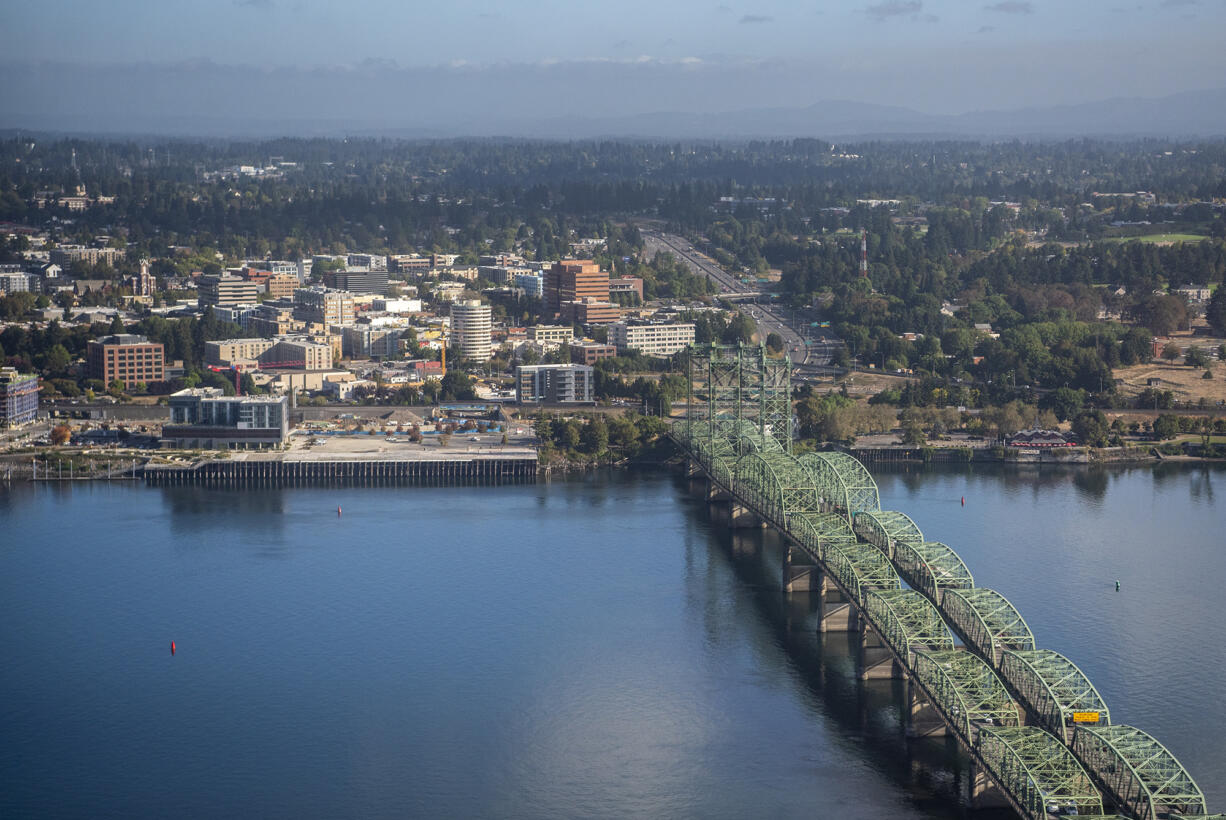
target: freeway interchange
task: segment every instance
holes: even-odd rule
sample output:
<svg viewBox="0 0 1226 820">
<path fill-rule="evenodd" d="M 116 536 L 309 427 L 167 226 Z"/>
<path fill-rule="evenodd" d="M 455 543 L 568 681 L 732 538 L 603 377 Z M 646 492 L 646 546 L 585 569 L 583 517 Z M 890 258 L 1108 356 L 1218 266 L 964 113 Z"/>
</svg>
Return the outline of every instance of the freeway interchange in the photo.
<svg viewBox="0 0 1226 820">
<path fill-rule="evenodd" d="M 830 372 L 832 358 L 841 342 L 826 335 L 816 339 L 807 339 L 808 324 L 795 321 L 795 312 L 778 305 L 744 304 L 743 309 L 756 324 L 763 338 L 770 333 L 777 333 L 783 340 L 788 354 L 792 361 L 795 376 L 802 379 L 807 376 Z M 683 237 L 641 227 L 641 232 L 648 257 L 662 251 L 671 253 L 697 274 L 707 277 L 716 285 L 717 295 L 726 298 L 745 298 L 753 289 L 697 249 Z"/>
</svg>

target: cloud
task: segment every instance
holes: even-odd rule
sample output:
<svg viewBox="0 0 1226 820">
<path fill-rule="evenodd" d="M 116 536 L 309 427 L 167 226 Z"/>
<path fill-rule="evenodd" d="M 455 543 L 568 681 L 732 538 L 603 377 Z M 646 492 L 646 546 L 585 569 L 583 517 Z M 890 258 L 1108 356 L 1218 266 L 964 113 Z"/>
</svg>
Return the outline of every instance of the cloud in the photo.
<svg viewBox="0 0 1226 820">
<path fill-rule="evenodd" d="M 983 25 L 974 33 L 979 34 L 983 34 L 992 32 L 996 30 L 994 26 L 988 25 Z"/>
<path fill-rule="evenodd" d="M 993 4 L 985 5 L 983 10 L 1008 14 L 1020 14 L 1024 15 L 1033 14 L 1034 10 L 1033 4 L 1025 0 L 1003 0 Z"/>
<path fill-rule="evenodd" d="M 253 8 L 269 9 L 275 6 L 274 0 L 233 0 L 235 6 Z"/>
<path fill-rule="evenodd" d="M 1197 5 L 1197 0 L 1164 0 L 1160 5 L 1167 8 L 1176 7 L 1183 7 Z"/>
<path fill-rule="evenodd" d="M 923 9 L 923 0 L 884 0 L 879 3 L 865 7 L 864 12 L 871 18 L 879 22 L 883 22 L 891 18 L 906 17 L 916 18 Z"/>
<path fill-rule="evenodd" d="M 738 21 L 742 24 L 750 24 L 771 22 L 774 18 L 764 15 L 751 14 L 749 15 L 745 15 Z"/>
</svg>

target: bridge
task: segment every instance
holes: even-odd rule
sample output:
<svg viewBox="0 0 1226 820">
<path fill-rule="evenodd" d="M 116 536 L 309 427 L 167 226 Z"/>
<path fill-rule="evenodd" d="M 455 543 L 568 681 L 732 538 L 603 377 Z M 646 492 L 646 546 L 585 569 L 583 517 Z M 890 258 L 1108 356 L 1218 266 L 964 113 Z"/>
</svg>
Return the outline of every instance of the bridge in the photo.
<svg viewBox="0 0 1226 820">
<path fill-rule="evenodd" d="M 842 452 L 792 453 L 791 361 L 768 357 L 765 347 L 709 345 L 691 348 L 686 415 L 669 434 L 687 459 L 690 476 L 705 481 L 709 501 L 728 505 L 730 527 L 773 527 L 784 539 L 783 584 L 785 592 L 817 595 L 821 632 L 850 632 L 859 636 L 858 668 L 860 679 L 901 678 L 907 682 L 907 733 L 912 736 L 952 736 L 966 752 L 973 766 L 972 800 L 979 805 L 1007 805 L 1026 820 L 1068 815 L 1138 819 L 1226 817 L 1208 814 L 1202 790 L 1170 751 L 1144 730 L 1117 722 L 1096 688 L 1071 659 L 1039 645 L 1021 613 L 997 590 L 976 586 L 971 570 L 951 546 L 927 538 L 906 513 L 881 509 L 877 485 L 861 462 Z"/>
</svg>

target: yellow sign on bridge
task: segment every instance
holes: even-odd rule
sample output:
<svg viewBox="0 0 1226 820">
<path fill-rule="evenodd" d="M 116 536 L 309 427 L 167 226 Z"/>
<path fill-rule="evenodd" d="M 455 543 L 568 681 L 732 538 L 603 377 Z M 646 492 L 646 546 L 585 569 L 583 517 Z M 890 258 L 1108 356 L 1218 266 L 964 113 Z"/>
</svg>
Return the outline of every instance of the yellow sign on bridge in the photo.
<svg viewBox="0 0 1226 820">
<path fill-rule="evenodd" d="M 1100 712 L 1094 711 L 1089 711 L 1085 712 L 1073 712 L 1073 721 L 1076 723 L 1098 723 L 1100 720 Z"/>
</svg>

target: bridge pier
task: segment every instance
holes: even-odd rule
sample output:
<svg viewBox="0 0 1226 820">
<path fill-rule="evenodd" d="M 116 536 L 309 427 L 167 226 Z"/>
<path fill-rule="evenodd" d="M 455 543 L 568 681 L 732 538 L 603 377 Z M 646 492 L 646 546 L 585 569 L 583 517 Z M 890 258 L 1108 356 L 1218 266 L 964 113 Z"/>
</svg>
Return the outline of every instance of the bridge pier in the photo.
<svg viewBox="0 0 1226 820">
<path fill-rule="evenodd" d="M 900 679 L 904 677 L 903 671 L 888 648 L 874 630 L 869 627 L 865 621 L 860 623 L 860 639 L 859 676 L 861 680 Z"/>
<path fill-rule="evenodd" d="M 970 789 L 969 804 L 973 810 L 991 808 L 1012 807 L 1003 791 L 998 787 L 983 768 L 972 760 L 971 765 L 972 774 L 969 785 Z"/>
<path fill-rule="evenodd" d="M 949 734 L 948 728 L 933 705 L 920 691 L 914 680 L 909 680 L 907 685 L 909 707 L 906 731 L 909 737 L 943 737 Z"/>
<path fill-rule="evenodd" d="M 737 501 L 733 501 L 730 508 L 729 527 L 735 529 L 749 529 L 756 528 L 760 529 L 765 527 L 765 522 L 754 512 L 752 508 Z"/>
<path fill-rule="evenodd" d="M 732 494 L 723 489 L 713 482 L 709 482 L 706 491 L 706 497 L 709 502 L 727 502 L 733 500 Z"/>
<path fill-rule="evenodd" d="M 823 633 L 830 632 L 850 632 L 856 629 L 857 618 L 855 609 L 827 574 L 822 573 L 819 591 L 821 616 L 819 631 Z"/>
<path fill-rule="evenodd" d="M 784 593 L 801 592 L 809 592 L 817 586 L 816 578 L 819 574 L 819 570 L 805 551 L 788 544 L 785 548 L 783 554 L 783 571 L 782 584 Z"/>
</svg>

